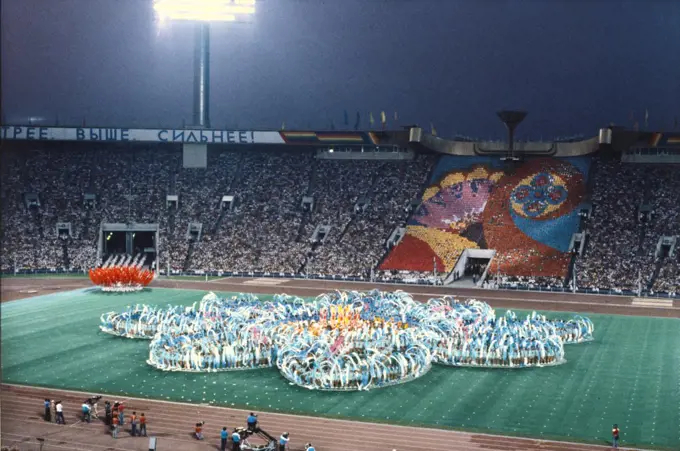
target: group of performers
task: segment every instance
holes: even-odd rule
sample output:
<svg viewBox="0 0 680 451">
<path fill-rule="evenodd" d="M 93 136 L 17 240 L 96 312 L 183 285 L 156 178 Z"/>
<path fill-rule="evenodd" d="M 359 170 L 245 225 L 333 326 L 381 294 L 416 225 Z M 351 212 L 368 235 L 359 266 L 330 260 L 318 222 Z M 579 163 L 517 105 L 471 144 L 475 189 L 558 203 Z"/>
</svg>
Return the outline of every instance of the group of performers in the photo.
<svg viewBox="0 0 680 451">
<path fill-rule="evenodd" d="M 589 319 L 577 316 L 569 320 L 551 320 L 534 312 L 521 320 L 512 311 L 499 318 L 488 304 L 474 300 L 462 302 L 448 296 L 421 304 L 404 292 L 381 292 L 376 290 L 366 293 L 353 291 L 326 293 L 309 302 L 297 297 L 277 295 L 270 301 L 261 301 L 252 294 L 244 294 L 223 300 L 211 293 L 190 307 L 170 306 L 164 309 L 145 305 L 130 306 L 122 313 L 102 314 L 100 328 L 107 333 L 126 337 L 151 339 L 148 363 L 157 368 L 169 371 L 228 371 L 276 366 L 291 383 L 311 389 L 328 390 L 365 390 L 401 383 L 422 376 L 435 364 L 458 366 L 520 368 L 561 364 L 565 362 L 564 345 L 592 340 L 593 326 Z"/>
<path fill-rule="evenodd" d="M 109 292 L 126 293 L 140 291 L 150 284 L 154 278 L 154 272 L 135 265 L 122 265 L 118 266 L 111 266 L 94 268 L 89 271 L 89 275 L 90 279 L 95 285 L 100 286 L 102 291 Z"/>
</svg>

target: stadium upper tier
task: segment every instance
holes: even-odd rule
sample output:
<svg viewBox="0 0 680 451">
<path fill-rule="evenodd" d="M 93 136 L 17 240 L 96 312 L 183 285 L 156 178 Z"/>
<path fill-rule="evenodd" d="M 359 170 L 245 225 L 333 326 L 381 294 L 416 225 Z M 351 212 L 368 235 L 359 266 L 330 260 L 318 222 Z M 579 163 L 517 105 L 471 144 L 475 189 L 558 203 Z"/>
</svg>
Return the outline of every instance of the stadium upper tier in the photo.
<svg viewBox="0 0 680 451">
<path fill-rule="evenodd" d="M 573 232 L 588 232 L 585 254 L 575 264 L 579 287 L 635 289 L 641 284 L 668 292 L 678 291 L 678 250 L 670 258 L 654 259 L 660 236 L 680 235 L 680 172 L 670 167 L 626 164 L 587 157 L 529 159 L 509 172 L 498 158 L 443 156 L 425 153 L 404 161 L 317 159 L 312 149 L 209 149 L 207 169 L 183 169 L 181 148 L 175 144 L 121 145 L 88 143 L 34 143 L 28 151 L 26 145 L 4 145 L 2 157 L 2 270 L 75 267 L 85 269 L 95 266 L 101 223 L 150 223 L 159 224 L 159 267 L 180 270 L 250 271 L 368 276 L 373 269 L 419 273 L 452 271 L 464 249 L 474 248 L 496 250 L 488 275 L 500 274 L 508 281 L 545 277 L 562 286 L 573 264 L 569 248 Z M 406 227 L 405 237 L 389 252 L 385 245 L 396 227 Z M 198 243 L 187 240 L 187 229 L 192 221 L 204 225 Z M 655 214 L 646 222 L 639 221 L 639 208 L 644 202 Z M 310 240 L 320 225 L 331 226 L 321 243 Z M 71 223 L 71 236 L 57 236 L 56 223 Z M 224 195 L 235 196 L 233 211 L 219 209 Z M 37 194 L 40 205 L 27 207 L 26 194 Z M 177 208 L 167 208 L 166 195 L 178 195 Z M 313 198 L 313 209 L 307 212 L 301 204 L 304 196 Z M 586 220 L 579 213 L 592 203 L 592 219 Z M 84 202 L 84 193 L 95 194 L 95 203 Z M 408 208 L 414 199 L 422 200 L 413 212 Z"/>
</svg>

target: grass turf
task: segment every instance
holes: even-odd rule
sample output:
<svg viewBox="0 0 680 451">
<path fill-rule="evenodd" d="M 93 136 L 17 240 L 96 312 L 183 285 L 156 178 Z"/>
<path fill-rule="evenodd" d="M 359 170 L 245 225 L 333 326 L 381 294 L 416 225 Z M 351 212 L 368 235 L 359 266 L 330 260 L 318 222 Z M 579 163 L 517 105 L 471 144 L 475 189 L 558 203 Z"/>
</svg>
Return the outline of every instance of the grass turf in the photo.
<svg viewBox="0 0 680 451">
<path fill-rule="evenodd" d="M 289 385 L 275 368 L 242 372 L 195 374 L 157 371 L 146 364 L 148 342 L 114 337 L 98 332 L 99 315 L 107 311 L 118 310 L 131 303 L 190 304 L 200 299 L 206 292 L 156 288 L 132 295 L 106 294 L 91 290 L 80 290 L 43 296 L 2 304 L 2 382 L 131 396 L 238 407 L 258 410 L 344 418 L 599 443 L 607 441 L 612 423 L 620 424 L 624 444 L 677 450 L 680 444 L 680 320 L 641 317 L 590 315 L 596 327 L 596 342 L 567 346 L 567 364 L 557 367 L 523 370 L 466 369 L 436 366 L 425 376 L 407 384 L 368 392 L 346 393 L 315 392 Z"/>
</svg>

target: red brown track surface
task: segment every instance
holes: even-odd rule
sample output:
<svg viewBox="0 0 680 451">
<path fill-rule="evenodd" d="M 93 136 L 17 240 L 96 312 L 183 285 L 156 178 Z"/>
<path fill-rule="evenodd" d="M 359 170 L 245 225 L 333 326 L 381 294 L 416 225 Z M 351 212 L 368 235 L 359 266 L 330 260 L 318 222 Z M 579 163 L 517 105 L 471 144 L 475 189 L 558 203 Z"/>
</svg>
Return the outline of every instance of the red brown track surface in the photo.
<svg viewBox="0 0 680 451">
<path fill-rule="evenodd" d="M 287 431 L 291 433 L 291 451 L 300 451 L 305 442 L 312 442 L 318 451 L 377 451 L 381 450 L 416 451 L 508 450 L 525 451 L 537 450 L 550 451 L 585 451 L 605 448 L 600 446 L 488 435 L 433 429 L 408 427 L 266 413 L 259 417 L 261 428 L 270 431 Z M 78 418 L 79 406 L 89 394 L 25 387 L 2 385 L 2 442 L 4 446 L 17 445 L 22 449 L 37 449 L 35 437 L 46 438 L 44 451 L 59 450 L 85 451 L 134 450 L 148 450 L 148 439 L 134 438 L 129 435 L 127 425 L 116 440 L 112 439 L 106 427 L 96 419 L 90 424 L 80 422 Z M 160 450 L 205 451 L 219 449 L 219 432 L 224 425 L 230 429 L 244 425 L 248 411 L 129 398 L 109 400 L 125 401 L 127 416 L 133 411 L 146 413 L 149 435 L 158 437 Z M 46 422 L 42 419 L 42 404 L 45 397 L 63 401 L 66 427 Z M 193 424 L 198 421 L 207 421 L 204 430 L 205 440 L 200 442 L 192 438 Z M 103 411 L 103 403 L 99 404 L 100 415 Z"/>
<path fill-rule="evenodd" d="M 603 450 L 609 447 L 602 446 L 500 436 L 425 428 L 418 428 L 267 413 L 260 416 L 261 427 L 277 436 L 282 430 L 291 432 L 291 451 L 301 450 L 304 443 L 313 442 L 319 451 L 342 451 L 349 450 L 372 451 L 454 451 L 473 450 L 522 451 L 526 450 L 569 451 Z M 43 451 L 105 451 L 148 450 L 148 439 L 130 437 L 127 432 L 121 432 L 115 442 L 104 426 L 95 420 L 92 424 L 79 423 L 77 418 L 79 407 L 88 394 L 2 384 L 0 388 L 1 412 L 0 428 L 2 446 L 16 446 L 22 451 L 39 449 L 36 437 L 46 438 Z M 169 288 L 262 293 L 285 293 L 302 296 L 312 296 L 334 289 L 366 290 L 377 287 L 383 290 L 405 290 L 421 300 L 446 294 L 483 300 L 495 307 L 665 317 L 680 317 L 680 306 L 676 300 L 673 308 L 633 307 L 631 298 L 625 297 L 446 288 L 441 287 L 351 283 L 305 280 L 283 280 L 276 285 L 267 285 L 251 279 L 224 278 L 211 281 L 190 281 L 156 280 L 152 286 Z M 129 398 L 126 412 L 144 412 L 148 419 L 149 434 L 159 438 L 159 450 L 219 450 L 219 432 L 224 425 L 231 429 L 243 424 L 248 413 L 241 410 Z M 2 278 L 2 302 L 90 286 L 88 279 L 25 278 Z M 45 423 L 41 417 L 43 399 L 59 397 L 63 401 L 67 426 Z M 200 442 L 191 437 L 194 422 L 206 420 L 205 441 Z M 99 408 L 103 413 L 103 401 Z"/>
</svg>

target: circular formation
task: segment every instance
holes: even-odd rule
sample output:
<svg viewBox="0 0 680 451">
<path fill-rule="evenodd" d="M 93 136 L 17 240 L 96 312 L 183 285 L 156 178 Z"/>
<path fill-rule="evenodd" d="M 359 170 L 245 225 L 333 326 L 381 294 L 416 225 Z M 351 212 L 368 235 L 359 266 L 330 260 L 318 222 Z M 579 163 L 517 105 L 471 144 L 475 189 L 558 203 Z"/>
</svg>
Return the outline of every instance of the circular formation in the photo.
<svg viewBox="0 0 680 451">
<path fill-rule="evenodd" d="M 244 370 L 275 366 L 289 382 L 309 389 L 326 390 L 367 390 L 406 382 L 422 376 L 435 364 L 469 367 L 527 368 L 565 363 L 564 344 L 591 341 L 594 327 L 590 319 L 577 316 L 569 320 L 550 320 L 536 313 L 520 318 L 510 311 L 499 318 L 488 304 L 473 300 L 462 302 L 448 296 L 423 303 L 416 301 L 406 292 L 375 292 L 339 291 L 321 295 L 312 301 L 283 294 L 264 302 L 251 294 L 242 294 L 224 300 L 211 293 L 191 306 L 169 306 L 165 309 L 144 305 L 130 306 L 121 313 L 110 312 L 101 316 L 101 331 L 120 336 L 151 339 L 147 363 L 161 370 L 195 372 Z"/>
<path fill-rule="evenodd" d="M 141 291 L 153 281 L 154 277 L 154 272 L 134 266 L 113 266 L 111 267 L 103 267 L 90 269 L 89 274 L 90 280 L 96 285 L 100 287 L 102 291 L 109 292 L 125 293 Z"/>
<path fill-rule="evenodd" d="M 559 176 L 542 172 L 523 180 L 511 193 L 512 206 L 516 213 L 522 216 L 530 218 L 537 218 L 556 209 L 567 200 L 568 194 L 565 183 Z"/>
</svg>

